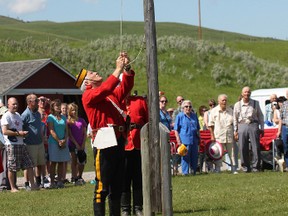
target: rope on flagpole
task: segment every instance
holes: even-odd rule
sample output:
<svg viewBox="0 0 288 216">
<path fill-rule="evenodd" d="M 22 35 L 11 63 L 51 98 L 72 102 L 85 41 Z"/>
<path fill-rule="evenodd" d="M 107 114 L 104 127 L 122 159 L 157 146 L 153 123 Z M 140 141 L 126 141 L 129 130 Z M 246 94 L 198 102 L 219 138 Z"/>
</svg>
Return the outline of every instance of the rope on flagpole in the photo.
<svg viewBox="0 0 288 216">
<path fill-rule="evenodd" d="M 123 50 L 123 0 L 121 0 L 121 7 L 120 11 L 121 9 L 120 18 L 120 52 L 124 51 Z M 139 56 L 142 52 L 144 48 L 145 42 L 145 35 L 144 35 L 141 43 L 141 47 L 138 53 L 134 59 L 129 63 L 130 65 L 137 60 Z"/>
</svg>

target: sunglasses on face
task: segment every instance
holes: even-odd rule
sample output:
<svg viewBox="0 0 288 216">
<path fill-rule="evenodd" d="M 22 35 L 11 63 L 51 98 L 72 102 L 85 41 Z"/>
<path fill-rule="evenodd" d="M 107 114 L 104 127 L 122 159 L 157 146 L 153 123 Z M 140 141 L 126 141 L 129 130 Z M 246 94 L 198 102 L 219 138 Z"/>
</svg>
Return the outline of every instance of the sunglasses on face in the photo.
<svg viewBox="0 0 288 216">
<path fill-rule="evenodd" d="M 38 103 L 40 101 L 38 99 L 34 99 L 29 101 L 34 102 Z"/>
<path fill-rule="evenodd" d="M 183 106 L 186 108 L 192 108 L 192 106 Z"/>
<path fill-rule="evenodd" d="M 164 103 L 165 101 L 165 103 L 169 102 L 166 100 L 162 100 L 159 102 Z"/>
<path fill-rule="evenodd" d="M 184 101 L 184 100 L 185 99 L 182 99 L 176 102 L 181 103 Z"/>
</svg>

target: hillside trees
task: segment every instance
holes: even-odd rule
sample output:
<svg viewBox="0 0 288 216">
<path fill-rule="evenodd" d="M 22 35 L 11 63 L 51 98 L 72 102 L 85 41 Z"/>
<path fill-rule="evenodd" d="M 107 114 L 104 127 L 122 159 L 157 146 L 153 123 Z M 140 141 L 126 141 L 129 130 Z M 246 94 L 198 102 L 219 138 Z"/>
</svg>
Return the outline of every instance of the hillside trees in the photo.
<svg viewBox="0 0 288 216">
<path fill-rule="evenodd" d="M 236 51 L 232 50 L 224 43 L 218 43 L 207 41 L 199 41 L 188 37 L 176 36 L 162 36 L 157 39 L 159 74 L 165 75 L 179 75 L 189 80 L 197 79 L 198 76 L 204 76 L 213 81 L 215 87 L 226 86 L 233 86 L 240 87 L 246 85 L 256 88 L 286 87 L 288 80 L 288 68 L 256 57 L 251 52 L 243 51 Z M 76 47 L 70 46 L 67 42 L 58 40 L 51 40 L 43 42 L 38 42 L 29 37 L 23 40 L 18 41 L 12 40 L 1 40 L 1 60 L 6 61 L 26 59 L 51 58 L 76 75 L 81 68 L 86 68 L 94 70 L 99 70 L 106 75 L 113 70 L 115 63 L 114 61 L 120 50 L 119 36 L 111 36 L 105 38 L 92 41 L 81 47 Z M 124 35 L 122 39 L 123 45 L 122 49 L 127 50 L 131 56 L 132 60 L 137 57 L 133 65 L 138 71 L 145 72 L 145 44 L 143 44 L 143 36 L 129 35 Z"/>
</svg>

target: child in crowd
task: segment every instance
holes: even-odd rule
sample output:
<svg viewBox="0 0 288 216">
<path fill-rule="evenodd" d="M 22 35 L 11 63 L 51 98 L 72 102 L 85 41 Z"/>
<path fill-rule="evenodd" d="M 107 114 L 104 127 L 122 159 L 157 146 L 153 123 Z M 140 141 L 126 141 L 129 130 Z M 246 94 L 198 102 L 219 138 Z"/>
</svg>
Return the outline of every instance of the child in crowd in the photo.
<svg viewBox="0 0 288 216">
<path fill-rule="evenodd" d="M 81 185 L 85 182 L 82 177 L 86 160 L 85 144 L 87 135 L 86 132 L 87 128 L 87 124 L 83 118 L 78 117 L 78 106 L 74 103 L 72 103 L 68 105 L 68 117 L 67 121 L 68 127 L 68 145 L 71 158 L 71 172 L 72 176 L 71 181 L 75 181 L 75 185 Z"/>
</svg>

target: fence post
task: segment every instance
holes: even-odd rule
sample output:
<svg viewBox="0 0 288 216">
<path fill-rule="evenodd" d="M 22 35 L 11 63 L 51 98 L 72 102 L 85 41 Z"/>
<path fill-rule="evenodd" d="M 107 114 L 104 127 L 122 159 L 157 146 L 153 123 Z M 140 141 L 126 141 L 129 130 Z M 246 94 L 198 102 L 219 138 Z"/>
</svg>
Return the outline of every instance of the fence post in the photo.
<svg viewBox="0 0 288 216">
<path fill-rule="evenodd" d="M 142 173 L 142 177 L 143 187 L 142 185 L 143 191 L 143 211 L 145 216 L 151 216 L 155 214 L 152 214 L 151 201 L 151 187 L 150 168 L 150 163 L 149 147 L 148 140 L 149 124 L 147 123 L 142 127 L 141 132 L 141 153 Z"/>
<path fill-rule="evenodd" d="M 169 140 L 170 138 L 170 132 L 168 128 L 161 123 L 159 123 L 160 137 L 161 160 L 161 171 L 162 177 L 161 175 L 162 193 L 162 215 L 167 216 L 171 216 L 173 215 L 172 194 L 171 173 L 171 164 L 170 157 L 171 159 L 170 148 Z"/>
</svg>

